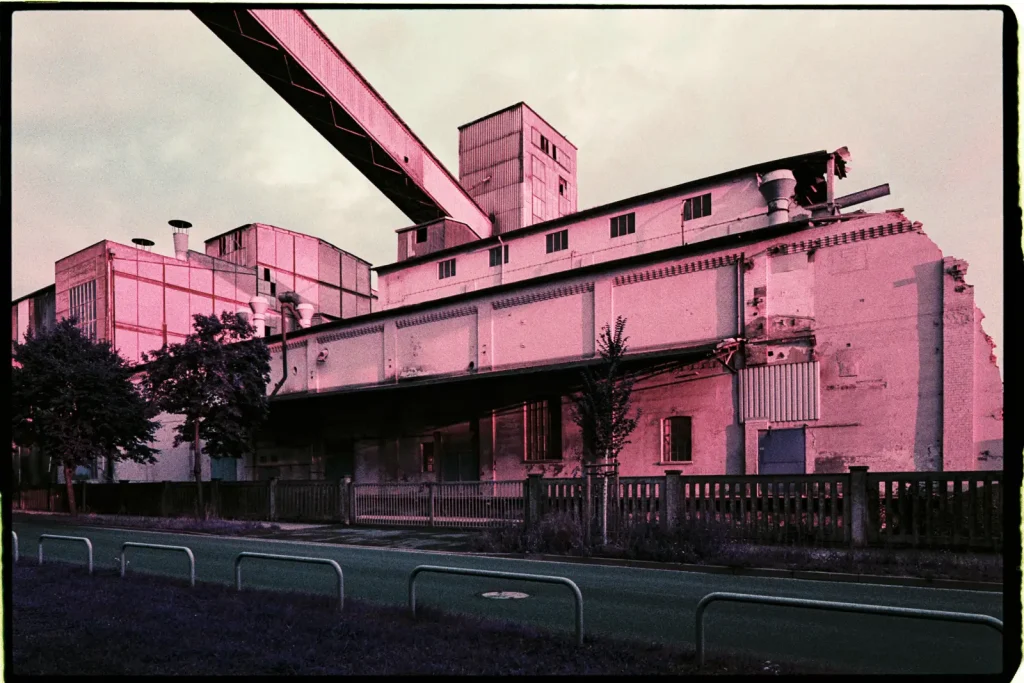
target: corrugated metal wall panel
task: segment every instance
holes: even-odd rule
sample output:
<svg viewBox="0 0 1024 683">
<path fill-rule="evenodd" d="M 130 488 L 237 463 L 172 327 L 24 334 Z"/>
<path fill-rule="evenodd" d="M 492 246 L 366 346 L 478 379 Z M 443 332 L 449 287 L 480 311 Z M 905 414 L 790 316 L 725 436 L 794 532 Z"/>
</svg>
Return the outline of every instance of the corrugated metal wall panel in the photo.
<svg viewBox="0 0 1024 683">
<path fill-rule="evenodd" d="M 504 187 L 522 182 L 523 178 L 522 164 L 519 158 L 517 157 L 466 175 L 462 181 L 464 187 L 474 197 L 480 194 Z"/>
<path fill-rule="evenodd" d="M 460 176 L 465 176 L 485 168 L 496 165 L 507 160 L 519 158 L 521 151 L 521 135 L 518 131 L 472 149 L 460 154 Z"/>
<path fill-rule="evenodd" d="M 510 110 L 501 113 L 460 130 L 459 147 L 460 154 L 491 141 L 522 129 L 522 107 L 518 106 Z"/>
<path fill-rule="evenodd" d="M 739 371 L 740 391 L 741 421 L 766 420 L 777 422 L 815 420 L 819 419 L 819 362 L 775 364 L 745 368 Z"/>
</svg>

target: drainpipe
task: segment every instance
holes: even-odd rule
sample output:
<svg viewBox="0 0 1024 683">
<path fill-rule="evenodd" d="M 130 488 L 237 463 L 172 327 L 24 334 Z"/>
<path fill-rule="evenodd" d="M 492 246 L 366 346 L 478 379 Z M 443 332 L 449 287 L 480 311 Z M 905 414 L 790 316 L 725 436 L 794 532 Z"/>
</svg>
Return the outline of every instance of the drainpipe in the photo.
<svg viewBox="0 0 1024 683">
<path fill-rule="evenodd" d="M 284 292 L 278 298 L 281 304 L 282 330 L 282 354 L 283 372 L 281 380 L 276 384 L 270 396 L 276 395 L 287 379 L 288 375 L 287 346 L 287 319 L 284 312 L 290 312 L 296 319 L 300 318 L 295 306 L 298 299 L 297 295 L 293 292 Z M 297 304 L 301 306 L 304 304 Z"/>
<path fill-rule="evenodd" d="M 499 257 L 499 268 L 500 284 L 504 284 L 504 267 L 505 263 L 504 258 L 504 250 L 505 246 L 500 234 L 496 235 L 498 239 L 499 243 L 500 250 Z"/>
</svg>

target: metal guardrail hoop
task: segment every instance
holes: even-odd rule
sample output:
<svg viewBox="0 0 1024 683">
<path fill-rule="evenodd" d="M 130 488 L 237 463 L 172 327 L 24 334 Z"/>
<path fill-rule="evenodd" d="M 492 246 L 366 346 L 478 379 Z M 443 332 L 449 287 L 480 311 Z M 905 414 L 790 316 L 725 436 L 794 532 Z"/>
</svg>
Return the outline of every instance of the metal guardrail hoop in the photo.
<svg viewBox="0 0 1024 683">
<path fill-rule="evenodd" d="M 163 550 L 180 551 L 187 553 L 190 564 L 190 583 L 191 587 L 195 587 L 195 559 L 193 553 L 188 547 L 182 546 L 165 545 L 130 542 L 125 542 L 122 546 L 120 557 L 120 576 L 124 579 L 126 568 L 126 551 L 128 547 L 146 548 Z"/>
<path fill-rule="evenodd" d="M 703 597 L 698 603 L 696 610 L 696 641 L 697 667 L 702 668 L 704 659 L 703 615 L 710 602 L 722 601 L 765 604 L 834 611 L 875 614 L 912 618 L 980 624 L 991 627 L 1002 634 L 1004 622 L 988 615 L 875 605 L 755 595 L 726 592 L 713 592 Z"/>
<path fill-rule="evenodd" d="M 241 560 L 246 557 L 287 561 L 315 564 L 326 564 L 332 566 L 337 575 L 338 581 L 339 611 L 344 609 L 344 583 L 342 570 L 336 561 L 329 559 L 249 552 L 242 552 L 237 555 L 234 561 L 236 589 L 241 592 Z"/>
<path fill-rule="evenodd" d="M 16 532 L 12 531 L 11 533 L 12 535 L 14 555 L 14 563 L 17 563 L 19 558 L 19 553 L 18 536 Z"/>
<path fill-rule="evenodd" d="M 40 565 L 43 563 L 43 539 L 67 540 L 85 542 L 88 552 L 88 571 L 90 575 L 93 573 L 93 547 L 90 540 L 85 537 L 79 537 L 59 535 L 43 534 L 39 536 L 38 549 L 38 561 Z"/>
<path fill-rule="evenodd" d="M 420 565 L 413 569 L 409 579 L 409 604 L 412 616 L 416 618 L 415 587 L 415 579 L 422 572 L 489 577 L 557 584 L 568 586 L 572 590 L 575 602 L 575 617 L 576 639 L 578 645 L 583 645 L 583 598 L 578 586 L 568 578 L 551 576 L 495 571 L 436 566 L 426 565 Z"/>
</svg>

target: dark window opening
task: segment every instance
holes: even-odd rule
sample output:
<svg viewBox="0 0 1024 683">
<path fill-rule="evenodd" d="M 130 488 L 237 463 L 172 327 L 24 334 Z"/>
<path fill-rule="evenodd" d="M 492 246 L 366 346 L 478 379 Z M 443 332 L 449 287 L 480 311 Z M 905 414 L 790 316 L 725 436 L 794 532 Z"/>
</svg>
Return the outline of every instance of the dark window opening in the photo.
<svg viewBox="0 0 1024 683">
<path fill-rule="evenodd" d="M 666 462 L 690 462 L 692 458 L 692 418 L 688 416 L 675 416 L 664 419 L 664 434 L 663 457 Z"/>
<path fill-rule="evenodd" d="M 557 148 L 558 147 L 553 144 L 552 145 L 552 158 L 557 161 L 558 158 L 557 153 Z"/>
<path fill-rule="evenodd" d="M 264 268 L 264 280 L 268 282 L 272 281 L 271 280 L 270 268 Z"/>
<path fill-rule="evenodd" d="M 428 237 L 427 228 L 423 227 L 416 230 L 416 243 L 421 243 L 426 242 Z"/>
<path fill-rule="evenodd" d="M 561 397 L 556 397 L 552 399 L 525 404 L 524 409 L 525 428 L 524 432 L 525 440 L 524 457 L 528 461 L 562 460 L 561 411 Z"/>
<path fill-rule="evenodd" d="M 546 235 L 546 249 L 547 253 L 551 253 L 567 249 L 568 247 L 568 229 Z"/>
<path fill-rule="evenodd" d="M 489 263 L 490 267 L 495 267 L 501 265 L 501 263 L 508 263 L 509 257 L 508 245 L 500 245 L 489 249 Z"/>
<path fill-rule="evenodd" d="M 610 224 L 611 230 L 611 237 L 613 238 L 624 235 L 635 233 L 635 213 L 628 214 L 611 218 Z"/>
<path fill-rule="evenodd" d="M 549 154 L 550 152 L 549 141 L 545 136 L 541 135 L 540 138 L 540 145 L 541 149 L 544 153 Z"/>
<path fill-rule="evenodd" d="M 439 279 L 443 279 L 455 276 L 456 272 L 455 258 L 438 263 L 438 275 Z"/>
<path fill-rule="evenodd" d="M 700 196 L 687 199 L 684 201 L 683 212 L 683 221 L 710 216 L 712 212 L 711 197 L 711 192 Z"/>
<path fill-rule="evenodd" d="M 559 194 L 564 196 L 567 191 L 567 181 L 560 177 L 559 180 Z"/>
<path fill-rule="evenodd" d="M 421 471 L 424 473 L 434 473 L 434 442 L 424 442 L 420 444 L 421 456 Z"/>
</svg>

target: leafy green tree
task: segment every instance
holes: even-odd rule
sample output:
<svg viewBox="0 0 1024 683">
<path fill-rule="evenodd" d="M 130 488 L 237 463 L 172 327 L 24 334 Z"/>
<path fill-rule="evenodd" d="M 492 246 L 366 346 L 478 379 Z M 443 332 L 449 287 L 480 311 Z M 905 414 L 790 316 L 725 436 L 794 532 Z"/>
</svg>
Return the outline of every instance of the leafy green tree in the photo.
<svg viewBox="0 0 1024 683">
<path fill-rule="evenodd" d="M 582 390 L 572 398 L 572 419 L 580 427 L 584 462 L 593 463 L 601 459 L 615 461 L 638 424 L 640 410 L 631 418 L 633 378 L 622 370 L 622 360 L 627 350 L 628 337 L 623 336 L 626 320 L 620 316 L 616 319 L 613 331 L 610 325 L 605 325 L 597 341 L 599 355 L 602 361 L 596 368 L 587 368 L 582 373 Z"/>
<path fill-rule="evenodd" d="M 269 412 L 266 390 L 270 375 L 270 354 L 262 339 L 253 337 L 254 329 L 247 321 L 233 313 L 224 312 L 219 316 L 193 315 L 194 331 L 183 343 L 169 345 L 144 356 L 148 393 L 160 411 L 183 416 L 185 420 L 175 428 L 174 446 L 190 442 L 195 453 L 193 473 L 197 486 L 198 516 L 205 517 L 201 478 L 201 453 L 206 452 L 211 458 L 240 457 L 252 450 L 255 435 Z"/>
<path fill-rule="evenodd" d="M 94 341 L 84 335 L 72 319 L 64 319 L 47 331 L 27 337 L 24 343 L 15 343 L 13 349 L 12 390 L 13 439 L 18 445 L 39 448 L 63 469 L 71 515 L 78 515 L 73 486 L 73 472 L 79 466 L 89 466 L 101 457 L 116 461 L 153 462 L 155 450 L 149 446 L 159 425 L 154 419 L 156 415 L 133 377 L 138 373 L 105 341 Z"/>
</svg>

